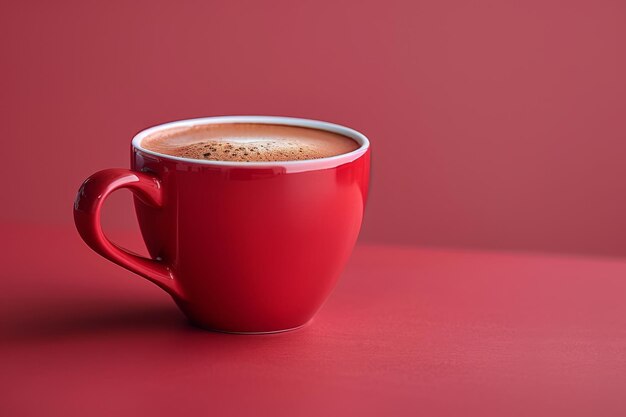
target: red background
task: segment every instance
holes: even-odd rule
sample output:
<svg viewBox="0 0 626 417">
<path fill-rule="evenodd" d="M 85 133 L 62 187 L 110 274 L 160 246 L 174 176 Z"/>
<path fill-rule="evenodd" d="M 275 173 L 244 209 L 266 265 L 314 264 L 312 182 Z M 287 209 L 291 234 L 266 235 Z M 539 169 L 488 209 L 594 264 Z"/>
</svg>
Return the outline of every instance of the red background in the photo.
<svg viewBox="0 0 626 417">
<path fill-rule="evenodd" d="M 344 124 L 365 132 L 373 141 L 373 185 L 362 239 L 366 241 L 625 255 L 626 251 L 626 194 L 624 190 L 626 140 L 626 4 L 621 1 L 389 1 L 381 2 L 341 1 L 304 3 L 299 1 L 123 2 L 3 2 L 0 6 L 0 134 L 2 138 L 3 201 L 0 222 L 72 225 L 71 204 L 80 182 L 95 170 L 128 165 L 128 145 L 133 134 L 146 126 L 181 118 L 228 114 L 270 114 L 316 118 Z M 120 195 L 108 203 L 106 223 L 111 230 L 135 227 L 128 195 Z"/>
<path fill-rule="evenodd" d="M 0 118 L 2 198 L 0 206 L 0 252 L 4 256 L 0 278 L 0 415 L 108 415 L 177 414 L 333 415 L 582 415 L 623 416 L 626 361 L 626 261 L 474 251 L 480 248 L 626 256 L 626 47 L 626 4 L 623 0 L 547 1 L 476 0 L 372 1 L 91 1 L 0 1 Z M 316 118 L 344 124 L 365 132 L 373 141 L 373 182 L 361 240 L 337 288 L 312 325 L 298 332 L 247 338 L 203 332 L 188 326 L 162 291 L 91 252 L 73 229 L 71 210 L 78 184 L 97 169 L 129 166 L 129 142 L 133 134 L 147 126 L 177 119 L 224 114 L 270 114 Z M 105 220 L 115 242 L 139 242 L 128 193 L 117 193 L 106 205 Z M 467 247 L 473 250 L 406 248 L 389 243 Z"/>
</svg>

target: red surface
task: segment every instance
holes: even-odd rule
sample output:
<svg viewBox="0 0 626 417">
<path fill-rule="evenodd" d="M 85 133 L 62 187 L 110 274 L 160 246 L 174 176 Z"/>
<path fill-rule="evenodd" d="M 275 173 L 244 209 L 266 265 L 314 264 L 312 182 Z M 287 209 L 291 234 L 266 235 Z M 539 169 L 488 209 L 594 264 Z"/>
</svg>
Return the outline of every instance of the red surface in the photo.
<svg viewBox="0 0 626 417">
<path fill-rule="evenodd" d="M 0 218 L 8 221 L 71 224 L 68 208 L 81 181 L 99 168 L 127 167 L 127 145 L 133 134 L 146 126 L 181 118 L 227 114 L 276 114 L 315 118 L 346 124 L 366 133 L 374 144 L 372 193 L 362 237 L 366 241 L 626 254 L 626 195 L 624 191 L 626 138 L 626 30 L 624 1 L 486 0 L 322 1 L 150 1 L 127 2 L 7 1 L 0 3 L 0 133 L 4 158 L 0 170 L 13 178 L 3 191 L 21 203 L 2 206 Z M 110 205 L 108 224 L 120 228 L 132 226 L 127 199 L 115 195 Z M 59 165 L 50 166 L 52 154 Z"/>
<path fill-rule="evenodd" d="M 624 416 L 626 409 L 623 393 L 626 387 L 626 261 L 359 245 L 335 291 L 313 322 L 299 331 L 267 336 L 240 336 L 212 333 L 190 327 L 166 293 L 92 253 L 72 229 L 3 227 L 3 239 L 12 243 L 4 249 L 1 275 L 0 414 L 8 416 L 218 415 L 292 416 L 297 415 L 477 415 Z M 132 237 L 117 236 L 124 242 Z"/>
<path fill-rule="evenodd" d="M 74 208 L 76 227 L 87 244 L 102 256 L 148 279 L 169 293 L 189 318 L 202 327 L 229 332 L 267 332 L 293 329 L 307 323 L 326 300 L 343 270 L 359 234 L 368 190 L 370 153 L 365 143 L 352 154 L 313 161 L 262 163 L 225 163 L 175 159 L 136 148 L 134 141 L 131 150 L 132 169 L 107 169 L 94 174 L 85 181 L 78 192 Z M 103 204 L 114 190 L 128 188 L 134 193 L 137 218 L 151 258 L 138 256 L 119 247 L 105 236 L 100 221 Z M 295 126 L 304 121 L 290 120 Z M 263 118 L 260 123 L 274 122 Z M 216 122 L 210 119 L 196 123 Z"/>
</svg>

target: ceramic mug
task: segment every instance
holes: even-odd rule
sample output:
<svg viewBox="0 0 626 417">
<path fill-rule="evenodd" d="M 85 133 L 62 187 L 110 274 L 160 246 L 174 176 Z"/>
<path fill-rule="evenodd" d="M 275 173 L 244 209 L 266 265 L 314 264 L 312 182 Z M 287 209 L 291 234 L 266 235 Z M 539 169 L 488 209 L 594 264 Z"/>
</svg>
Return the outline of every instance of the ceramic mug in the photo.
<svg viewBox="0 0 626 417">
<path fill-rule="evenodd" d="M 107 169 L 92 175 L 81 186 L 74 204 L 74 216 L 77 229 L 86 243 L 100 255 L 151 281 L 169 293 L 186 316 L 195 324 L 211 330 L 240 333 L 264 333 L 296 329 L 310 321 L 333 289 L 350 255 L 360 230 L 368 190 L 370 157 L 369 140 L 362 134 L 344 126 L 307 119 L 261 116 L 229 116 L 202 118 L 168 123 L 144 130 L 133 138 L 131 148 L 131 169 Z M 142 148 L 142 141 L 149 135 L 164 129 L 216 123 L 254 123 L 288 125 L 324 130 L 350 137 L 360 145 L 355 151 L 321 159 L 281 162 L 232 162 L 189 159 L 156 153 Z M 125 187 L 133 192 L 136 213 L 141 232 L 151 258 L 142 257 L 113 244 L 103 233 L 100 220 L 102 206 L 109 193 Z"/>
</svg>

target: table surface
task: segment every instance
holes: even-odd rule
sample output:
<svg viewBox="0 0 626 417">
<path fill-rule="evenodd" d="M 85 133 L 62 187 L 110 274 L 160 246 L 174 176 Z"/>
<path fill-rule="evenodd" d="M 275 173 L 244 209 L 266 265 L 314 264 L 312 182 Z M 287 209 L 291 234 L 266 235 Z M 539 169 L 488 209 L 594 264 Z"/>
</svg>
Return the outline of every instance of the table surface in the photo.
<svg viewBox="0 0 626 417">
<path fill-rule="evenodd" d="M 334 293 L 308 328 L 288 333 L 259 336 L 240 336 L 207 332 L 189 326 L 170 299 L 156 287 L 95 255 L 81 242 L 72 228 L 4 225 L 3 236 L 2 298 L 0 308 L 0 415 L 95 416 L 198 415 L 312 416 L 331 415 L 569 415 L 626 415 L 626 260 L 364 245 L 359 245 Z"/>
</svg>

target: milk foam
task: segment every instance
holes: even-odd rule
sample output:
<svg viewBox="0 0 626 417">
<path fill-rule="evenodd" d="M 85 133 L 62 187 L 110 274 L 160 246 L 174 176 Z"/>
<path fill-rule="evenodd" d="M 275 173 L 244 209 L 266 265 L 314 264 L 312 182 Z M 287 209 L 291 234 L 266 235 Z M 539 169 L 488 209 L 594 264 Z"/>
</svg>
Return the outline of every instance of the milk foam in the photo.
<svg viewBox="0 0 626 417">
<path fill-rule="evenodd" d="M 144 148 L 159 153 L 180 157 L 205 160 L 248 162 L 283 161 L 318 159 L 343 154 L 356 150 L 359 146 L 354 140 L 342 135 L 322 130 L 294 126 L 252 123 L 221 123 L 179 128 L 172 128 L 157 132 L 145 138 L 140 145 Z"/>
</svg>

